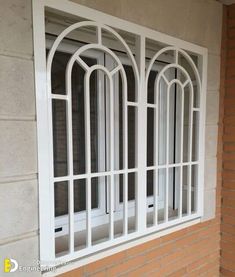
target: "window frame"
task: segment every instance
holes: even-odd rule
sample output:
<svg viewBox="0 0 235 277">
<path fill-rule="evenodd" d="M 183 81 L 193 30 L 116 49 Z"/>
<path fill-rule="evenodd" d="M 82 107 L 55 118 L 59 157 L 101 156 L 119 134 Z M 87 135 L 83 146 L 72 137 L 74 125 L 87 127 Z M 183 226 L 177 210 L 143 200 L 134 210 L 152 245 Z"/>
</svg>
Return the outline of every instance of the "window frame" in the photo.
<svg viewBox="0 0 235 277">
<path fill-rule="evenodd" d="M 198 187 L 199 203 L 197 214 L 187 217 L 187 220 L 196 222 L 203 216 L 204 159 L 205 145 L 205 114 L 206 96 L 207 74 L 207 49 L 196 45 L 129 22 L 68 1 L 44 0 L 34 0 L 33 5 L 34 48 L 35 52 L 35 80 L 36 94 L 37 116 L 38 154 L 39 184 L 39 200 L 40 204 L 39 208 L 40 222 L 40 256 L 42 261 L 53 264 L 61 259 L 57 259 L 53 253 L 55 248 L 54 241 L 54 229 L 52 215 L 54 216 L 54 203 L 50 200 L 52 193 L 51 186 L 47 186 L 51 181 L 51 168 L 47 166 L 51 159 L 51 151 L 52 147 L 46 138 L 51 135 L 49 123 L 49 115 L 46 74 L 45 35 L 44 9 L 47 7 L 73 15 L 81 15 L 89 20 L 93 20 L 101 24 L 105 24 L 111 27 L 134 33 L 139 37 L 139 43 L 141 50 L 138 65 L 140 76 L 140 90 L 145 91 L 145 83 L 144 78 L 145 74 L 143 65 L 145 62 L 144 38 L 154 39 L 160 42 L 175 46 L 197 54 L 201 56 L 200 65 L 202 82 L 200 116 L 200 130 L 201 134 L 199 140 L 199 162 L 200 166 Z M 168 222 L 159 228 L 152 228 L 145 230 L 144 225 L 146 216 L 145 212 L 145 208 L 138 203 L 137 211 L 138 215 L 137 225 L 138 231 L 137 233 L 128 237 L 128 240 L 118 240 L 113 244 L 118 250 L 118 245 L 122 243 L 127 244 L 129 240 L 144 241 L 139 238 L 147 236 L 151 239 L 151 234 L 155 233 L 174 226 Z M 139 155 L 140 153 L 144 153 L 143 146 L 147 140 L 143 138 L 143 145 L 138 144 L 138 165 L 141 171 L 138 181 L 144 183 L 146 179 L 145 161 L 145 157 Z M 77 251 L 63 257 L 63 261 L 69 261 L 81 257 Z M 138 186 L 137 199 L 146 194 L 146 188 Z M 139 109 L 143 116 L 140 120 L 144 121 L 146 117 L 145 107 L 139 105 Z M 140 94 L 138 101 L 146 104 L 146 95 Z M 106 243 L 103 248 L 96 247 L 93 251 L 104 250 L 108 247 Z M 140 134 L 146 130 L 138 130 L 139 138 L 143 136 Z M 185 226 L 187 222 L 178 221 L 180 225 Z M 87 256 L 83 254 L 83 257 Z"/>
</svg>

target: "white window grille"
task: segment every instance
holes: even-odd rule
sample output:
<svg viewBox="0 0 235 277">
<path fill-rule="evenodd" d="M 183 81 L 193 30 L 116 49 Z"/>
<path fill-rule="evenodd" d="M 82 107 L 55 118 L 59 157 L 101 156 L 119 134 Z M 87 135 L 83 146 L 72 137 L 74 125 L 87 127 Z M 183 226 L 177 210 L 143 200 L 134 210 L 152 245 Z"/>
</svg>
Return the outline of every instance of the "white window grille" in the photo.
<svg viewBox="0 0 235 277">
<path fill-rule="evenodd" d="M 201 217 L 203 212 L 204 138 L 206 87 L 207 49 L 198 46 L 66 1 L 44 0 L 46 1 L 34 1 L 34 31 L 38 137 L 39 163 L 40 231 L 40 247 L 41 259 L 45 261 L 69 260 L 83 257 L 97 252 Z"/>
</svg>

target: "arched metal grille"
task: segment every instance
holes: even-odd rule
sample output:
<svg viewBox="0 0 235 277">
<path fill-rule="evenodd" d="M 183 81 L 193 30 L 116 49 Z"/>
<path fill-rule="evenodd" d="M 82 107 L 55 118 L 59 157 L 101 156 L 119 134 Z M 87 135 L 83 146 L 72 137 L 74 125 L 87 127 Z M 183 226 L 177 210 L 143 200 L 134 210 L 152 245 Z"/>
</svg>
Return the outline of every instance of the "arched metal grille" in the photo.
<svg viewBox="0 0 235 277">
<path fill-rule="evenodd" d="M 165 168 L 165 172 L 164 215 L 162 224 L 169 221 L 169 197 L 169 181 L 170 175 L 169 170 L 179 169 L 179 189 L 177 218 L 182 218 L 183 208 L 183 168 L 186 167 L 188 169 L 187 186 L 186 214 L 189 215 L 196 211 L 192 209 L 192 182 L 191 178 L 192 172 L 192 166 L 196 166 L 199 165 L 199 160 L 194 161 L 192 160 L 193 138 L 193 117 L 196 112 L 199 116 L 200 106 L 196 107 L 194 94 L 198 94 L 200 98 L 201 88 L 201 82 L 199 73 L 192 58 L 184 51 L 175 47 L 165 47 L 155 54 L 151 61 L 146 73 L 146 85 L 148 82 L 149 75 L 154 62 L 157 61 L 159 56 L 166 52 L 173 51 L 173 63 L 165 65 L 155 78 L 154 87 L 154 104 L 148 102 L 146 107 L 154 109 L 154 165 L 147 168 L 147 170 L 154 170 L 154 225 L 158 225 L 158 211 L 159 207 L 158 203 L 159 171 Z M 178 120 L 179 122 L 178 127 L 180 128 L 179 141 L 178 148 L 179 146 L 179 161 L 169 161 L 170 155 L 170 135 L 176 136 L 175 133 L 170 132 L 170 103 L 171 89 L 174 85 L 179 87 L 180 99 L 180 114 Z M 159 143 L 159 135 L 160 126 L 159 112 L 161 104 L 159 100 L 161 94 L 166 94 L 166 112 L 165 125 L 166 133 L 165 154 L 166 158 L 163 164 L 160 164 L 159 155 L 159 148 L 162 147 L 162 143 Z M 193 71 L 197 90 L 196 90 L 192 80 L 185 68 L 179 64 L 179 53 L 186 58 Z M 188 126 L 184 125 L 185 118 L 184 107 L 185 109 L 185 93 L 188 93 Z M 184 133 L 188 132 L 188 141 L 187 158 L 184 162 Z M 173 69 L 176 75 L 170 77 L 170 81 L 167 77 L 167 72 Z M 165 90 L 161 84 L 162 81 L 165 85 Z M 184 81 L 180 80 L 183 74 L 184 78 Z M 195 126 L 198 130 L 199 125 Z M 196 140 L 194 143 L 197 144 Z"/>
<path fill-rule="evenodd" d="M 53 1 L 34 4 L 36 26 L 34 31 L 35 51 L 35 60 L 39 156 L 40 205 L 40 239 L 41 259 L 49 261 L 67 261 L 87 256 L 100 251 L 201 217 L 203 212 L 204 134 L 207 51 L 203 48 L 165 35 L 91 10 L 78 5 Z M 66 22 L 66 27 L 59 33 L 56 26 L 52 44 L 45 40 L 44 8 L 57 10 L 79 17 L 78 22 L 70 25 Z M 58 90 L 58 83 L 64 84 Z M 73 50 L 62 50 L 67 47 Z"/>
</svg>

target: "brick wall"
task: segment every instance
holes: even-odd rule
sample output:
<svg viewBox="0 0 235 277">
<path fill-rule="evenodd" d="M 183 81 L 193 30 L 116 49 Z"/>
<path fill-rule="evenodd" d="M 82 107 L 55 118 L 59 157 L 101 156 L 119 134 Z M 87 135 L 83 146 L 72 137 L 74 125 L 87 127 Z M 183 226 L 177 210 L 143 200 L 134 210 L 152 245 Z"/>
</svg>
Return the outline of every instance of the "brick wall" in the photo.
<svg viewBox="0 0 235 277">
<path fill-rule="evenodd" d="M 123 276 L 173 276 L 219 276 L 219 265 L 220 247 L 219 243 L 220 239 L 220 220 L 218 214 L 217 218 L 179 231 L 147 243 L 135 247 L 98 261 L 73 271 L 67 273 L 59 276 L 68 277 L 90 276 L 100 277 L 105 276 L 109 277 L 122 275 Z"/>
<path fill-rule="evenodd" d="M 224 11 L 224 25 L 221 56 L 224 56 L 224 61 L 222 65 L 223 70 L 221 76 L 221 85 L 222 83 L 221 91 L 224 95 L 224 124 L 223 147 L 223 174 L 222 197 L 222 211 L 221 234 L 222 234 L 221 241 L 221 272 L 222 276 L 235 276 L 235 183 L 234 179 L 235 175 L 235 5 L 230 5 Z"/>
</svg>

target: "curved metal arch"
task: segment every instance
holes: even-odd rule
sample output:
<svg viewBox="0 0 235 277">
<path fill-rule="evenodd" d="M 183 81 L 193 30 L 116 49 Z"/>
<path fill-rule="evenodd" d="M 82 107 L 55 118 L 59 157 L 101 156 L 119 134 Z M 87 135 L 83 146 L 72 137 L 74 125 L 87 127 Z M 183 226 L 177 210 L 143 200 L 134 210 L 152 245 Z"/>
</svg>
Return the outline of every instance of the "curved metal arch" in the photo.
<svg viewBox="0 0 235 277">
<path fill-rule="evenodd" d="M 90 69 L 87 71 L 87 74 L 91 75 L 93 71 L 100 70 L 104 72 L 108 77 L 110 79 L 112 78 L 112 74 L 111 73 L 105 66 L 101 65 L 94 65 L 88 68 Z"/>
<path fill-rule="evenodd" d="M 200 91 L 201 93 L 201 79 L 197 68 L 196 67 L 194 62 L 187 52 L 182 49 L 173 46 L 170 46 L 166 47 L 157 52 L 153 57 L 150 62 L 148 68 L 146 72 L 146 80 L 148 80 L 149 75 L 154 63 L 160 55 L 168 51 L 175 51 L 178 57 L 178 53 L 180 53 L 184 56 L 191 66 L 195 74 L 197 82 L 199 86 Z M 178 60 L 177 62 L 171 64 L 177 65 L 177 66 L 182 68 L 187 72 L 183 67 L 178 64 Z"/>
<path fill-rule="evenodd" d="M 189 84 L 191 89 L 190 90 L 192 93 L 192 98 L 194 95 L 194 93 L 192 81 L 187 71 L 181 66 L 177 64 L 170 64 L 166 66 L 160 71 L 160 72 L 158 76 L 156 77 L 154 85 L 154 93 L 158 93 L 159 91 L 159 83 L 161 79 L 162 78 L 163 78 L 167 85 L 168 86 L 173 85 L 170 83 L 176 83 L 176 81 L 184 88 L 188 82 Z M 182 82 L 177 79 L 174 79 L 169 82 L 166 78 L 162 77 L 165 76 L 164 73 L 170 68 L 177 68 L 181 70 L 185 75 L 187 80 L 186 80 L 184 84 L 182 84 Z M 154 98 L 157 99 L 157 98 L 158 97 Z"/>
<path fill-rule="evenodd" d="M 91 49 L 96 49 L 101 50 L 107 53 L 117 62 L 118 66 L 111 71 L 112 72 L 108 71 L 106 67 L 99 65 L 95 65 L 91 67 L 87 66 L 84 62 L 80 65 L 82 66 L 88 71 L 95 66 L 98 69 L 100 69 L 104 71 L 107 75 L 112 77 L 116 72 L 120 70 L 123 83 L 124 87 L 124 94 L 127 99 L 127 79 L 126 74 L 124 68 L 122 64 L 115 53 L 114 53 L 108 48 L 102 45 L 96 44 L 88 44 L 79 48 L 73 55 L 70 59 L 66 67 L 66 74 L 67 78 L 71 76 L 72 67 L 77 60 L 80 64 L 80 60 L 81 62 L 80 55 L 85 51 Z M 115 69 L 118 68 L 117 70 Z"/>
<path fill-rule="evenodd" d="M 129 47 L 124 40 L 116 31 L 109 27 L 103 24 L 91 21 L 82 21 L 84 22 L 79 22 L 72 25 L 67 28 L 62 32 L 60 34 L 56 39 L 51 48 L 48 55 L 47 64 L 47 70 L 48 76 L 50 76 L 49 74 L 51 70 L 52 61 L 56 50 L 63 39 L 64 38 L 71 32 L 76 29 L 87 26 L 92 26 L 103 29 L 111 33 L 122 43 L 126 50 L 129 57 L 130 58 L 134 68 L 134 71 L 137 81 L 139 81 L 139 73 L 137 65 L 133 55 Z M 102 46 L 99 44 L 98 44 L 98 45 Z"/>
<path fill-rule="evenodd" d="M 170 89 L 172 85 L 177 84 L 179 85 L 182 90 L 184 90 L 184 85 L 180 80 L 176 79 L 172 79 L 168 84 L 168 85 Z"/>
<path fill-rule="evenodd" d="M 72 67 L 74 62 L 77 60 L 79 60 L 81 54 L 86 51 L 92 49 L 101 50 L 106 53 L 110 55 L 117 63 L 121 70 L 123 67 L 123 71 L 124 70 L 123 66 L 116 54 L 108 48 L 102 45 L 96 44 L 88 44 L 79 48 L 72 56 L 69 61 L 67 65 L 67 67 Z M 83 66 L 85 70 L 89 70 L 89 66 L 82 64 L 80 65 Z"/>
</svg>

